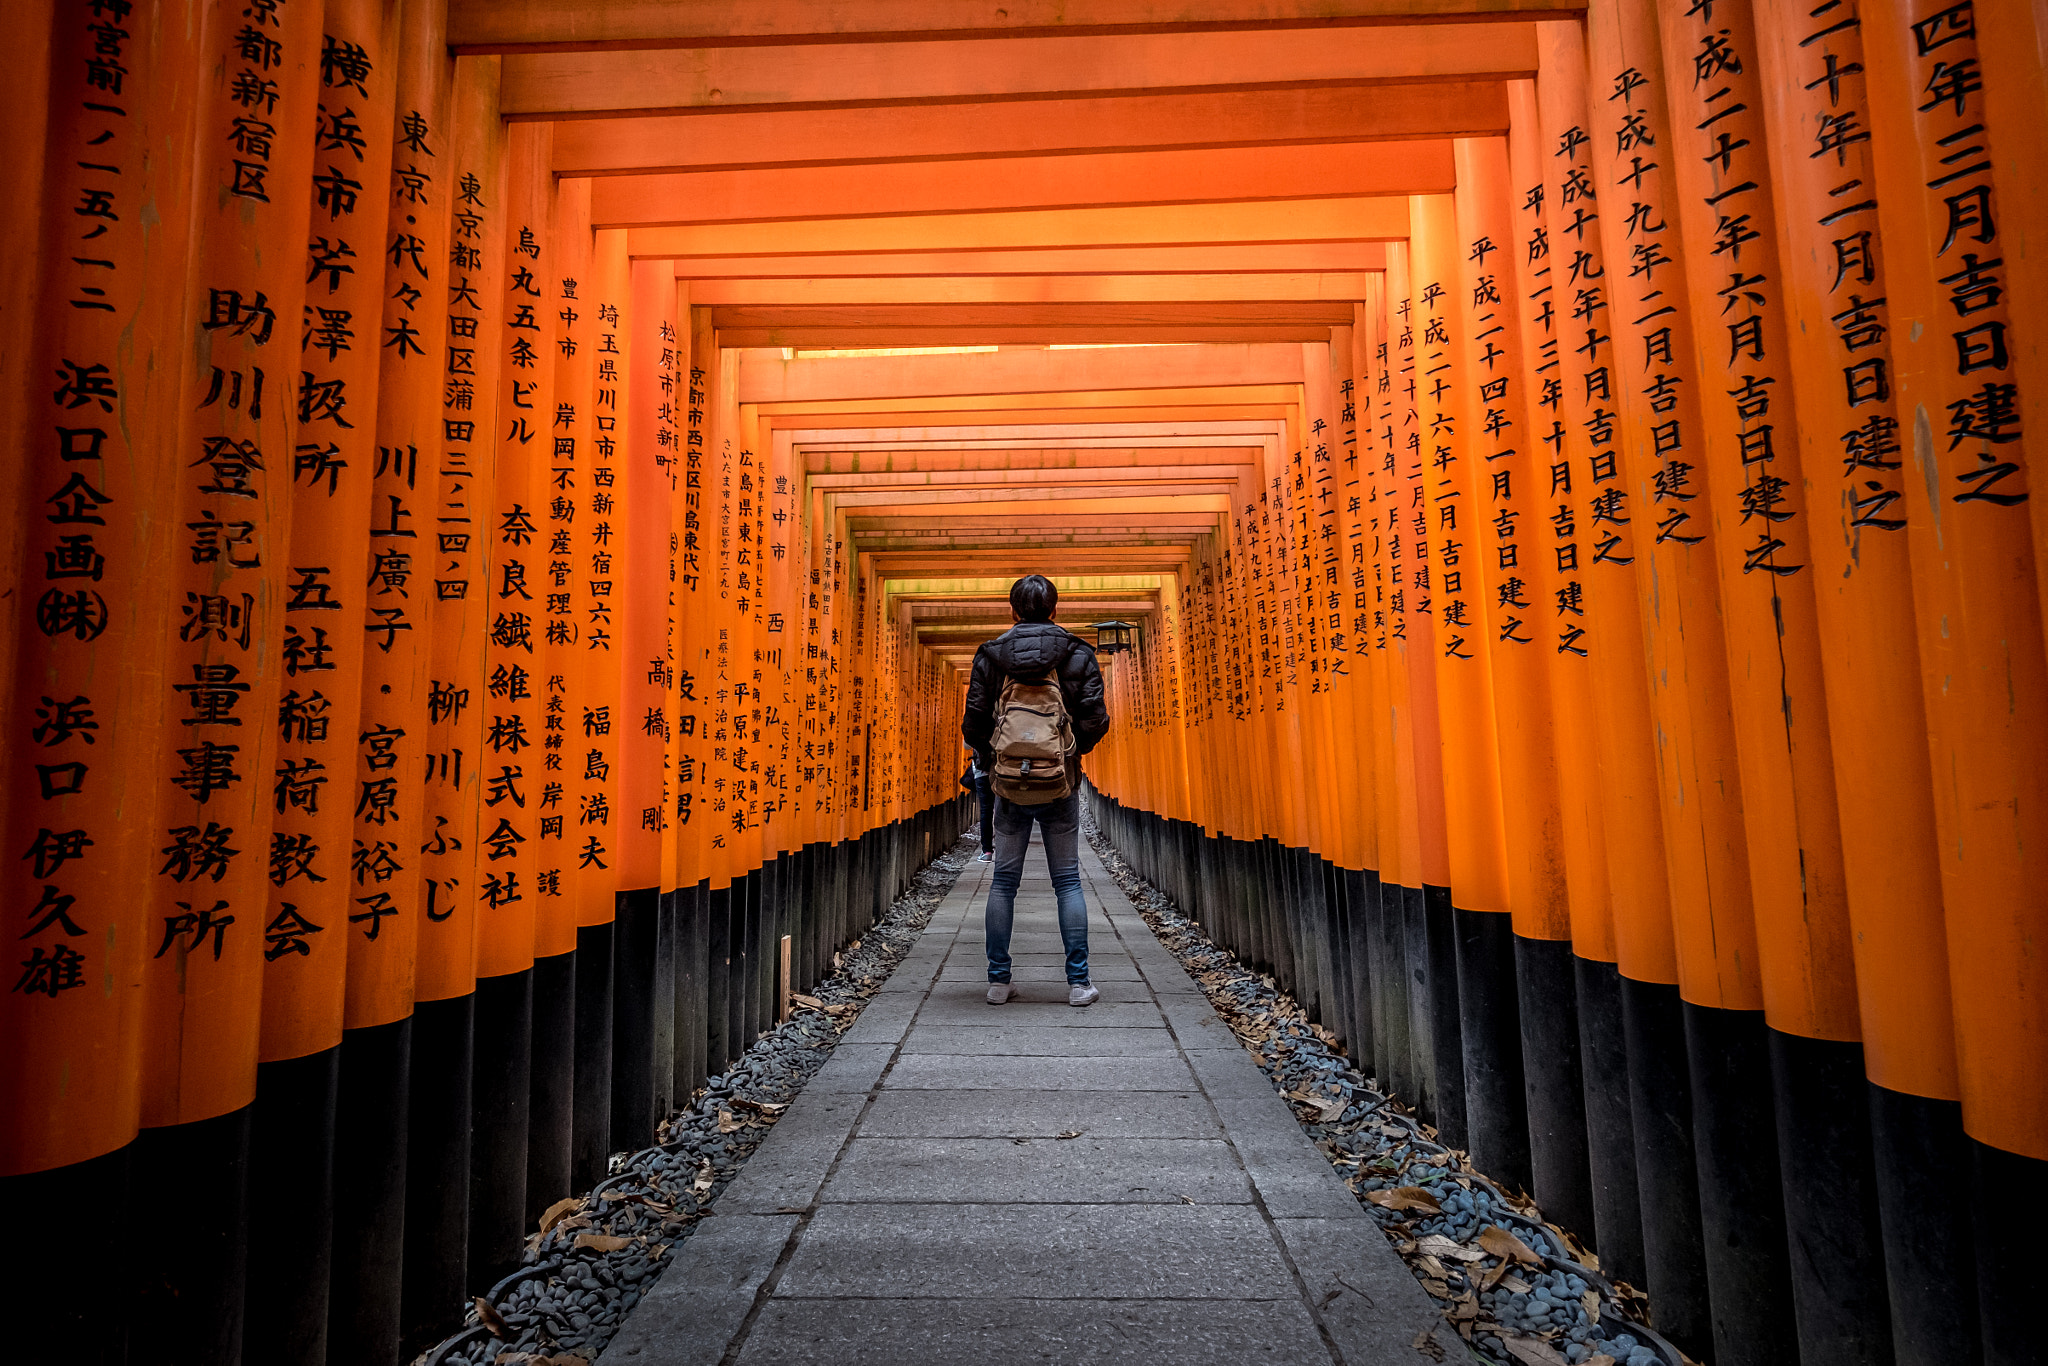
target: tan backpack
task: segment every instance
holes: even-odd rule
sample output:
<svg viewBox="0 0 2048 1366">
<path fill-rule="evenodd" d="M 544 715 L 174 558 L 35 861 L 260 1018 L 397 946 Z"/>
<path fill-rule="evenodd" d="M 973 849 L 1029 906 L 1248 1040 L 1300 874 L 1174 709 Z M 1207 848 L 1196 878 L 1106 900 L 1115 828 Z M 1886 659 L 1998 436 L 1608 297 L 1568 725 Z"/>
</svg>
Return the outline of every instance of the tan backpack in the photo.
<svg viewBox="0 0 2048 1366">
<path fill-rule="evenodd" d="M 1075 749 L 1075 738 L 1057 679 L 1034 682 L 1006 679 L 995 712 L 996 722 L 991 744 L 995 759 L 991 775 L 993 790 L 1004 799 L 1020 805 L 1042 805 L 1065 798 L 1074 791 L 1068 762 Z"/>
</svg>

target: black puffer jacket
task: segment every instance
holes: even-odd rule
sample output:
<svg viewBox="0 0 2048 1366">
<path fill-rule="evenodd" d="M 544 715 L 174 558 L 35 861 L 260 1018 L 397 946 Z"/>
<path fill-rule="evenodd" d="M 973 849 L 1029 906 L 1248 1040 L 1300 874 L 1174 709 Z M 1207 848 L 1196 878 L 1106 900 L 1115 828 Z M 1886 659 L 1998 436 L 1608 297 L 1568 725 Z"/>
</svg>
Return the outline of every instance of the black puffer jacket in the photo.
<svg viewBox="0 0 2048 1366">
<path fill-rule="evenodd" d="M 981 646 L 974 659 L 961 735 L 985 770 L 994 767 L 990 744 L 996 724 L 994 712 L 1007 678 L 1034 680 L 1056 675 L 1076 738 L 1078 754 L 1086 754 L 1103 738 L 1109 727 L 1103 683 L 1093 647 L 1052 622 L 1019 623 L 1001 636 Z"/>
</svg>

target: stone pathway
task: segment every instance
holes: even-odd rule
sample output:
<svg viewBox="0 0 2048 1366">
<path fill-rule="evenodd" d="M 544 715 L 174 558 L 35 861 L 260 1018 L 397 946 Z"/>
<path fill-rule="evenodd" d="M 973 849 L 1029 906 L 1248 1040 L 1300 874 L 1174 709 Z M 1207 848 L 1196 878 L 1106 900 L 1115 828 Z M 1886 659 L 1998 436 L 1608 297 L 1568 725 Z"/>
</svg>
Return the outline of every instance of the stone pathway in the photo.
<svg viewBox="0 0 2048 1366">
<path fill-rule="evenodd" d="M 1350 1363 L 1354 1366 L 1469 1359 L 1459 1340 L 1191 980 L 1154 937 L 1083 841 L 1093 978 L 1103 995 L 1088 1009 L 1068 1008 L 1052 892 L 1035 843 L 1018 900 L 1013 949 L 1018 996 L 1001 1008 L 986 1005 L 981 913 L 991 865 L 971 863 L 920 940 L 612 1341 L 600 1366 L 747 1366 L 787 1362 L 940 1366 L 964 1362 Z"/>
</svg>

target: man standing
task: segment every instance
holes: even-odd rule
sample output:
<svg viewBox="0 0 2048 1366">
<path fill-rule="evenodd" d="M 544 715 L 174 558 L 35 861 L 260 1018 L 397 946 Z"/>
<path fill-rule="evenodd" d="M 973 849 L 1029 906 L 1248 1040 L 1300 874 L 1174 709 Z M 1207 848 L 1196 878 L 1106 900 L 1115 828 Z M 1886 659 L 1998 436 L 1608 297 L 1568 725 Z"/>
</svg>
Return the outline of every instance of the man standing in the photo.
<svg viewBox="0 0 2048 1366">
<path fill-rule="evenodd" d="M 985 914 L 990 1004 L 1001 1005 L 1012 996 L 1010 945 L 1015 901 L 1034 820 L 1041 826 L 1065 953 L 1070 1006 L 1087 1006 L 1100 994 L 1088 981 L 1086 912 L 1079 867 L 1079 761 L 1109 730 L 1102 679 L 1093 648 L 1053 622 L 1059 594 L 1046 577 L 1034 574 L 1016 581 L 1009 592 L 1014 627 L 977 650 L 962 725 L 962 735 L 983 771 L 998 772 L 993 747 L 1006 683 L 1056 683 L 1074 742 L 1067 761 L 1068 795 L 1038 804 L 1021 804 L 996 795 L 994 818 L 994 869 Z"/>
</svg>

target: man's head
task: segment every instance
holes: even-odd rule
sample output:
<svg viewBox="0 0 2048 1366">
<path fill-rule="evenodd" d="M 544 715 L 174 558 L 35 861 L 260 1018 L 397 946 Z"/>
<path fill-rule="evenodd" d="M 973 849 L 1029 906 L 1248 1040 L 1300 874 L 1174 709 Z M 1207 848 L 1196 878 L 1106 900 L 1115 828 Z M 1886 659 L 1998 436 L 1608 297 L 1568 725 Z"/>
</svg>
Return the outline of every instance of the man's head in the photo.
<svg viewBox="0 0 2048 1366">
<path fill-rule="evenodd" d="M 1049 622 L 1053 620 L 1058 600 L 1057 588 L 1044 575 L 1032 574 L 1016 581 L 1010 591 L 1009 598 L 1015 619 L 1020 622 Z"/>
</svg>

